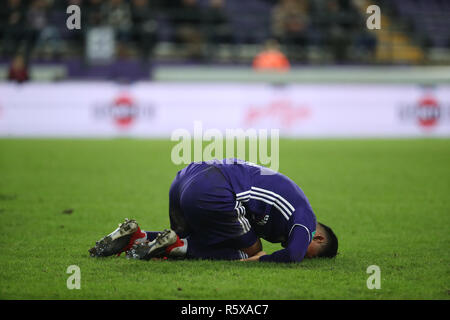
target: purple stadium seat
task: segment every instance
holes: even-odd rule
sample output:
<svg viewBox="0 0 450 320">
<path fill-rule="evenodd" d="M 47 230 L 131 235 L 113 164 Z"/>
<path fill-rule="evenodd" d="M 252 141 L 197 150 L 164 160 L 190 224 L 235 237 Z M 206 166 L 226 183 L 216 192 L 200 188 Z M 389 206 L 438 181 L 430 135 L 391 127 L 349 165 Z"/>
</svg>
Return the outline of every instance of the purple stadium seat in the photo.
<svg viewBox="0 0 450 320">
<path fill-rule="evenodd" d="M 418 31 L 424 31 L 428 35 L 432 45 L 439 47 L 448 46 L 448 41 L 450 38 L 450 21 L 449 17 L 450 13 L 450 1 L 446 0 L 392 0 L 390 1 L 386 1 L 385 3 L 394 7 L 400 16 L 412 22 Z"/>
</svg>

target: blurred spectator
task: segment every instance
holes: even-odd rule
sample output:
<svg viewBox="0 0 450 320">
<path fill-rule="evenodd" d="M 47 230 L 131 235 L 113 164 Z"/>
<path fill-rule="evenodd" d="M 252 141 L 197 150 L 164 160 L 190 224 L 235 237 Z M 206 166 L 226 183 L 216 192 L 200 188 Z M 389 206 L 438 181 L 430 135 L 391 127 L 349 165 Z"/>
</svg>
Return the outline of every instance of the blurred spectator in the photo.
<svg viewBox="0 0 450 320">
<path fill-rule="evenodd" d="M 313 13 L 317 18 L 320 29 L 322 30 L 323 36 L 322 36 L 324 48 L 329 48 L 332 53 L 334 61 L 339 63 L 344 62 L 348 62 L 350 57 L 350 48 L 353 42 L 355 35 L 355 30 L 366 27 L 361 25 L 361 19 L 360 15 L 350 0 L 317 0 L 314 2 L 315 6 L 315 10 Z"/>
<path fill-rule="evenodd" d="M 361 28 L 357 33 L 354 40 L 355 53 L 352 58 L 357 58 L 357 61 L 365 62 L 369 62 L 369 63 L 374 61 L 376 55 L 376 51 L 378 42 L 376 36 L 365 28 Z"/>
<path fill-rule="evenodd" d="M 86 20 L 88 27 L 97 26 L 103 24 L 102 13 L 102 0 L 88 0 L 87 4 L 85 4 L 83 8 L 82 17 L 85 16 L 87 17 Z"/>
<path fill-rule="evenodd" d="M 204 24 L 205 30 L 208 35 L 208 41 L 212 41 L 212 44 L 227 43 L 231 41 L 232 37 L 231 30 L 228 17 L 224 7 L 225 0 L 209 0 L 207 7 L 204 10 Z"/>
<path fill-rule="evenodd" d="M 150 4 L 148 0 L 133 0 L 131 8 L 132 15 L 133 29 L 133 34 L 135 41 L 136 41 L 141 53 L 141 57 L 145 60 L 149 58 L 156 44 L 157 38 L 156 34 L 157 30 L 158 24 L 156 13 L 158 8 L 156 4 L 153 2 Z"/>
<path fill-rule="evenodd" d="M 107 25 L 114 27 L 119 33 L 128 34 L 131 28 L 132 24 L 131 12 L 130 8 L 129 3 L 123 0 L 109 0 L 104 3 L 102 8 L 103 12 L 103 16 L 105 20 L 103 22 Z M 126 37 L 126 35 L 123 36 Z"/>
<path fill-rule="evenodd" d="M 179 44 L 183 45 L 188 57 L 194 59 L 204 59 L 203 51 L 205 42 L 205 36 L 202 30 L 201 25 L 203 19 L 203 13 L 201 8 L 196 0 L 179 0 L 178 3 L 174 1 L 173 3 L 176 10 L 172 10 L 171 17 L 172 15 L 172 22 L 175 28 L 175 41 Z"/>
<path fill-rule="evenodd" d="M 206 38 L 208 46 L 207 45 L 208 53 L 208 57 L 214 57 L 216 52 L 219 48 L 219 44 L 230 44 L 233 40 L 233 35 L 228 17 L 224 7 L 224 0 L 209 0 L 207 5 L 204 10 L 203 21 L 203 25 Z"/>
<path fill-rule="evenodd" d="M 263 51 L 256 56 L 253 61 L 253 66 L 254 70 L 261 71 L 280 71 L 284 72 L 290 70 L 290 64 L 288 60 L 284 54 L 280 51 L 279 45 L 277 41 L 273 39 L 274 40 L 268 40 Z"/>
<path fill-rule="evenodd" d="M 121 57 L 127 56 L 128 52 L 127 42 L 131 40 L 132 24 L 132 18 L 130 5 L 127 1 L 121 0 L 108 0 L 102 7 L 102 12 L 103 22 L 114 29 L 117 42 L 118 51 L 118 55 Z"/>
<path fill-rule="evenodd" d="M 2 41 L 3 54 L 4 54 L 8 57 L 10 57 L 17 53 L 24 35 L 25 30 L 24 26 L 25 18 L 25 6 L 21 0 L 9 0 L 5 5 L 0 7 L 0 23 L 1 27 L 0 29 Z"/>
<path fill-rule="evenodd" d="M 45 0 L 32 0 L 29 8 L 26 14 L 26 23 L 25 48 L 25 58 L 27 61 L 31 54 L 43 30 L 47 26 L 48 20 L 48 9 L 49 3 Z"/>
<path fill-rule="evenodd" d="M 282 0 L 273 8 L 272 15 L 272 33 L 275 38 L 282 43 L 286 44 L 289 51 L 300 55 L 305 54 L 304 50 L 308 44 L 308 24 L 309 26 L 308 9 L 309 9 L 307 0 Z"/>
<path fill-rule="evenodd" d="M 8 74 L 8 80 L 13 81 L 20 83 L 30 80 L 29 79 L 28 71 L 23 57 L 24 56 L 18 55 L 12 60 L 11 65 Z"/>
</svg>

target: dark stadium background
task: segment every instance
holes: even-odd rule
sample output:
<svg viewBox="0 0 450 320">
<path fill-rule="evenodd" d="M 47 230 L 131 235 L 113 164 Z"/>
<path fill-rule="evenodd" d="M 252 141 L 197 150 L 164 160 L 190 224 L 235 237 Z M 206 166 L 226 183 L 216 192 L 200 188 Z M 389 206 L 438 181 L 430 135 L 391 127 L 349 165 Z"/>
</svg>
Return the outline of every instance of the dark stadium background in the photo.
<svg viewBox="0 0 450 320">
<path fill-rule="evenodd" d="M 10 64 L 18 55 L 24 59 L 31 80 L 62 79 L 155 80 L 155 73 L 161 66 L 205 65 L 210 66 L 249 66 L 255 57 L 269 40 L 276 40 L 287 57 L 293 65 L 325 66 L 329 65 L 449 65 L 450 30 L 448 15 L 450 3 L 444 0 L 365 1 L 337 0 L 292 1 L 264 0 L 113 0 L 109 1 L 89 0 L 56 1 L 48 0 L 4 0 L 1 9 L 1 77 L 6 80 Z M 114 31 L 116 43 L 107 68 L 93 65 L 86 66 L 86 41 L 89 31 L 98 27 L 109 27 Z M 369 31 L 365 26 L 368 15 L 365 10 L 369 4 L 379 5 L 382 15 L 382 29 Z M 66 8 L 73 3 L 81 8 L 81 30 L 68 30 L 66 26 L 67 15 Z M 113 67 L 121 72 L 112 72 Z"/>
</svg>

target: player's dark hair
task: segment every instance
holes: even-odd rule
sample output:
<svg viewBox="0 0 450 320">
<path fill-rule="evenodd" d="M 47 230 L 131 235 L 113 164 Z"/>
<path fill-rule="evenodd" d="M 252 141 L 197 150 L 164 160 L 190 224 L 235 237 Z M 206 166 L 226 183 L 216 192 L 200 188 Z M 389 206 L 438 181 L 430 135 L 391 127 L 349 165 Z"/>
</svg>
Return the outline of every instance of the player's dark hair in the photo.
<svg viewBox="0 0 450 320">
<path fill-rule="evenodd" d="M 331 258 L 335 257 L 337 255 L 338 245 L 338 240 L 335 234 L 330 227 L 327 226 L 321 223 L 317 223 L 325 230 L 327 240 L 318 254 L 318 257 L 322 257 Z"/>
</svg>

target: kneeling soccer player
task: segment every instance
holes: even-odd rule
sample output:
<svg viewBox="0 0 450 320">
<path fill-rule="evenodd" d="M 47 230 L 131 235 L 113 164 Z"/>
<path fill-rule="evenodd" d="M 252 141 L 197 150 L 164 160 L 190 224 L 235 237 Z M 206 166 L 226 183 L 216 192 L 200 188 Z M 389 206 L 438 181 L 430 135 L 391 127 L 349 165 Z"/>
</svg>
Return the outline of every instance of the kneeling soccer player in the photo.
<svg viewBox="0 0 450 320">
<path fill-rule="evenodd" d="M 149 231 L 142 231 L 135 220 L 126 220 L 114 231 L 100 240 L 89 251 L 92 257 L 108 256 L 125 252 L 128 258 L 147 260 L 153 258 L 202 259 L 286 262 L 301 262 L 304 258 L 325 257 L 336 257 L 338 245 L 337 237 L 329 227 L 316 221 L 315 215 L 303 191 L 290 178 L 262 166 L 235 159 L 226 159 L 192 163 L 179 172 L 172 183 L 169 194 L 169 211 L 171 230 L 167 229 L 161 232 Z M 273 243 L 281 243 L 283 249 L 267 255 L 262 249 L 260 238 Z"/>
</svg>

